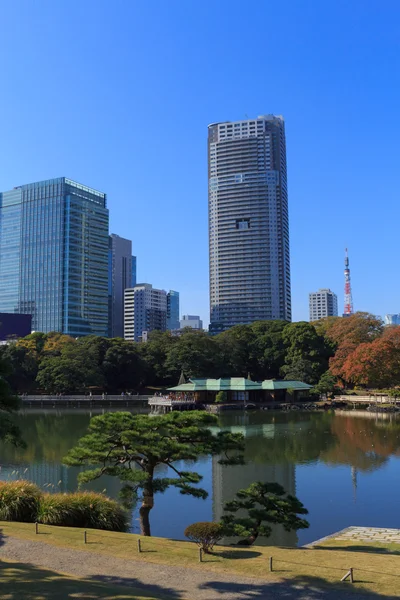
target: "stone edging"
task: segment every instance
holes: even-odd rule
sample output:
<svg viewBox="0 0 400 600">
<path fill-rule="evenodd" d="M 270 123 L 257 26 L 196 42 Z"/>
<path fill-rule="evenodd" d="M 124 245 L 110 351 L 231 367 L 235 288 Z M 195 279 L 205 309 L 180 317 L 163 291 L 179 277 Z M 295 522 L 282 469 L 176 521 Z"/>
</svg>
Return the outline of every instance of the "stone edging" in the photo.
<svg viewBox="0 0 400 600">
<path fill-rule="evenodd" d="M 304 548 L 311 548 L 330 539 L 338 537 L 345 533 L 349 532 L 357 528 L 354 526 L 349 526 L 351 527 L 344 528 L 344 529 L 319 539 L 312 542 L 301 547 Z"/>
</svg>

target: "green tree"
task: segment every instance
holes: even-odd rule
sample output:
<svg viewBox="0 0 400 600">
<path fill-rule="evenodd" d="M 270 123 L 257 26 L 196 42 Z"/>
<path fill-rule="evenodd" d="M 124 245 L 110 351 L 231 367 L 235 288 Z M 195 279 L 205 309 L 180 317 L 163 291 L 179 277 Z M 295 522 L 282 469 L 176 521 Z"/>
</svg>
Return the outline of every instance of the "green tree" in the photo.
<svg viewBox="0 0 400 600">
<path fill-rule="evenodd" d="M 247 536 L 245 540 L 240 540 L 239 544 L 246 545 L 251 545 L 255 542 L 259 535 L 267 537 L 272 533 L 271 524 L 281 524 L 286 531 L 296 530 L 309 527 L 309 523 L 304 519 L 297 516 L 309 514 L 302 504 L 295 496 L 287 494 L 282 486 L 277 483 L 268 483 L 256 482 L 236 493 L 237 498 L 225 504 L 224 510 L 227 514 L 222 517 L 222 523 L 227 535 Z M 246 510 L 248 516 L 235 516 L 236 512 Z"/>
<path fill-rule="evenodd" d="M 325 340 L 323 336 L 317 334 L 315 327 L 309 323 L 306 322 L 290 323 L 284 328 L 282 336 L 286 349 L 285 363 L 282 368 L 281 372 L 286 380 L 299 380 L 311 384 L 316 384 L 319 380 L 321 376 L 328 368 L 328 360 L 332 353 L 331 346 Z"/>
<path fill-rule="evenodd" d="M 237 325 L 224 332 L 214 337 L 220 349 L 221 357 L 221 370 L 220 377 L 240 376 L 245 377 L 253 372 L 254 368 L 252 352 L 252 346 L 254 342 L 254 334 L 250 325 Z"/>
<path fill-rule="evenodd" d="M 144 362 L 146 381 L 146 385 L 174 385 L 178 382 L 176 377 L 167 372 L 165 365 L 170 348 L 175 344 L 180 342 L 178 336 L 172 336 L 170 332 L 152 331 L 147 342 L 139 345 L 139 350 Z"/>
<path fill-rule="evenodd" d="M 287 321 L 278 320 L 273 321 L 258 321 L 251 324 L 251 328 L 253 332 L 254 336 L 251 346 L 252 359 L 252 375 L 255 380 L 274 379 L 279 378 L 280 370 L 284 364 L 286 351 L 283 339 L 282 333 L 287 324 Z"/>
<path fill-rule="evenodd" d="M 38 369 L 38 362 L 33 353 L 25 347 L 14 343 L 10 343 L 0 348 L 0 356 L 8 366 L 7 372 L 4 376 L 11 388 L 15 392 L 28 392 L 34 387 Z"/>
<path fill-rule="evenodd" d="M 177 380 L 181 371 L 189 378 L 210 378 L 220 376 L 220 363 L 218 355 L 219 349 L 215 339 L 202 331 L 197 331 L 187 327 L 179 337 L 178 341 L 170 346 L 167 352 L 165 363 L 165 369 L 173 381 Z"/>
<path fill-rule="evenodd" d="M 0 440 L 13 443 L 15 445 L 24 446 L 23 442 L 22 442 L 19 429 L 14 422 L 12 418 L 13 413 L 18 410 L 20 403 L 19 398 L 12 393 L 9 385 L 4 376 L 7 374 L 7 364 L 0 358 Z"/>
<path fill-rule="evenodd" d="M 39 366 L 38 374 L 36 380 L 38 386 L 50 393 L 73 393 L 83 391 L 86 387 L 97 386 L 102 387 L 104 382 L 103 376 L 91 353 L 86 351 L 85 347 L 77 344 L 67 344 L 63 347 L 60 356 L 49 356 L 42 359 Z"/>
<path fill-rule="evenodd" d="M 178 488 L 182 494 L 202 498 L 207 498 L 207 491 L 195 485 L 203 479 L 197 472 L 180 470 L 176 465 L 177 461 L 195 461 L 202 455 L 221 455 L 225 458 L 218 460 L 222 464 L 240 464 L 243 460 L 243 435 L 220 431 L 216 436 L 210 430 L 210 426 L 217 423 L 216 417 L 202 412 L 193 411 L 186 413 L 173 412 L 164 416 L 150 417 L 146 415 L 135 415 L 124 412 L 109 413 L 92 418 L 89 427 L 89 431 L 68 454 L 64 460 L 67 465 L 100 465 L 78 475 L 81 483 L 96 479 L 105 474 L 118 477 L 124 484 L 123 492 L 125 497 L 130 494 L 133 499 L 141 492 L 140 522 L 142 535 L 151 536 L 150 519 L 150 512 L 154 505 L 154 495 L 159 492 L 163 492 L 171 486 Z M 162 464 L 172 476 L 156 476 L 156 468 Z"/>
<path fill-rule="evenodd" d="M 216 394 L 215 401 L 217 403 L 225 403 L 227 400 L 227 395 L 226 391 L 222 391 L 222 390 Z"/>
<path fill-rule="evenodd" d="M 110 391 L 127 390 L 135 390 L 140 386 L 144 378 L 144 369 L 143 360 L 137 348 L 137 344 L 118 338 L 112 340 L 112 345 L 107 349 L 102 366 L 107 389 Z"/>
<path fill-rule="evenodd" d="M 317 385 L 314 386 L 312 392 L 316 394 L 331 394 L 339 391 L 336 378 L 335 378 L 328 369 L 321 377 Z"/>
</svg>

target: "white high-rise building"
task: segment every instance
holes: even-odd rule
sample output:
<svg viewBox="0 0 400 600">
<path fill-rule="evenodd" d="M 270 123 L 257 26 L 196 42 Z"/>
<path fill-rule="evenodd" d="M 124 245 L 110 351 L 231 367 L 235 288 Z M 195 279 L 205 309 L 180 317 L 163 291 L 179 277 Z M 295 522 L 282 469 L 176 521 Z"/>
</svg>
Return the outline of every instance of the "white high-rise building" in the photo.
<svg viewBox="0 0 400 600">
<path fill-rule="evenodd" d="M 386 314 L 384 317 L 384 324 L 387 325 L 400 325 L 400 314 Z"/>
<path fill-rule="evenodd" d="M 188 327 L 199 330 L 203 329 L 203 323 L 199 316 L 195 315 L 184 315 L 180 321 L 180 329 L 185 329 L 183 328 Z"/>
<path fill-rule="evenodd" d="M 283 117 L 267 115 L 243 121 L 215 123 L 208 126 L 209 224 L 210 304 L 210 331 L 215 333 L 240 323 L 276 319 L 291 320 L 290 264 L 285 130 Z"/>
<path fill-rule="evenodd" d="M 147 334 L 154 330 L 166 331 L 167 307 L 167 295 L 166 291 L 153 288 L 151 284 L 143 283 L 145 284 L 138 284 L 132 288 L 124 290 L 124 338 L 133 341 L 143 341 L 147 338 Z"/>
<path fill-rule="evenodd" d="M 338 310 L 337 295 L 329 289 L 321 288 L 317 292 L 309 294 L 309 321 L 316 321 L 323 318 L 331 316 L 338 316 Z"/>
</svg>

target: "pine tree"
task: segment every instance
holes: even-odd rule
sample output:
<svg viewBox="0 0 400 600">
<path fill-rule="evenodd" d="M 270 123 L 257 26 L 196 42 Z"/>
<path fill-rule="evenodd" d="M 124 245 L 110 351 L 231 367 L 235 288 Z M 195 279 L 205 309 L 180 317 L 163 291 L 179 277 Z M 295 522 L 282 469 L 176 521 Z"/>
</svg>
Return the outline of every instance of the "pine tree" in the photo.
<svg viewBox="0 0 400 600">
<path fill-rule="evenodd" d="M 243 435 L 220 431 L 217 435 L 211 433 L 210 426 L 216 425 L 217 417 L 203 412 L 194 411 L 185 413 L 172 412 L 163 416 L 136 415 L 125 412 L 109 413 L 92 418 L 89 427 L 89 431 L 68 454 L 64 461 L 67 465 L 100 465 L 80 474 L 79 479 L 80 483 L 91 481 L 105 474 L 118 477 L 123 484 L 123 495 L 141 496 L 140 519 L 142 535 L 151 536 L 150 519 L 150 512 L 154 505 L 154 495 L 173 486 L 179 489 L 181 494 L 202 498 L 207 498 L 207 491 L 197 486 L 202 478 L 197 472 L 180 470 L 176 465 L 177 461 L 196 461 L 201 455 L 219 455 L 219 463 L 229 465 L 243 463 Z M 156 469 L 160 464 L 167 468 L 167 476 L 157 476 Z"/>
<path fill-rule="evenodd" d="M 288 495 L 279 483 L 268 483 L 256 482 L 236 493 L 237 499 L 226 503 L 224 509 L 229 514 L 223 515 L 222 520 L 226 535 L 248 536 L 238 544 L 247 545 L 252 545 L 259 535 L 267 537 L 272 533 L 271 524 L 282 524 L 286 531 L 296 530 L 309 527 L 309 522 L 297 516 L 309 514 L 302 504 L 295 496 Z M 247 516 L 234 516 L 240 510 L 247 510 Z"/>
</svg>

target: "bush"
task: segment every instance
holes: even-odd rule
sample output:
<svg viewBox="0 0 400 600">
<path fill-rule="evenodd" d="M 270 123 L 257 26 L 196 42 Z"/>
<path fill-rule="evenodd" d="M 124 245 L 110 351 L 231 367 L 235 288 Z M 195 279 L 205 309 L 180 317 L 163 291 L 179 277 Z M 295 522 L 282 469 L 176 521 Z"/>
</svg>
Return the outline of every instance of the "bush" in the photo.
<svg viewBox="0 0 400 600">
<path fill-rule="evenodd" d="M 205 553 L 209 553 L 217 542 L 223 537 L 223 528 L 221 524 L 213 522 L 198 522 L 188 526 L 185 530 L 184 535 L 191 541 L 195 542 Z"/>
<path fill-rule="evenodd" d="M 223 403 L 227 401 L 227 393 L 224 391 L 220 391 L 216 394 L 215 401 L 217 403 Z"/>
<path fill-rule="evenodd" d="M 118 503 L 101 494 L 93 492 L 77 492 L 66 494 L 43 494 L 39 504 L 38 517 L 38 522 L 43 524 L 98 529 L 114 531 L 127 531 L 127 517 L 126 513 Z"/>
<path fill-rule="evenodd" d="M 0 520 L 7 521 L 34 522 L 36 521 L 40 497 L 42 493 L 36 485 L 28 481 L 22 480 L 0 482 Z"/>
</svg>

